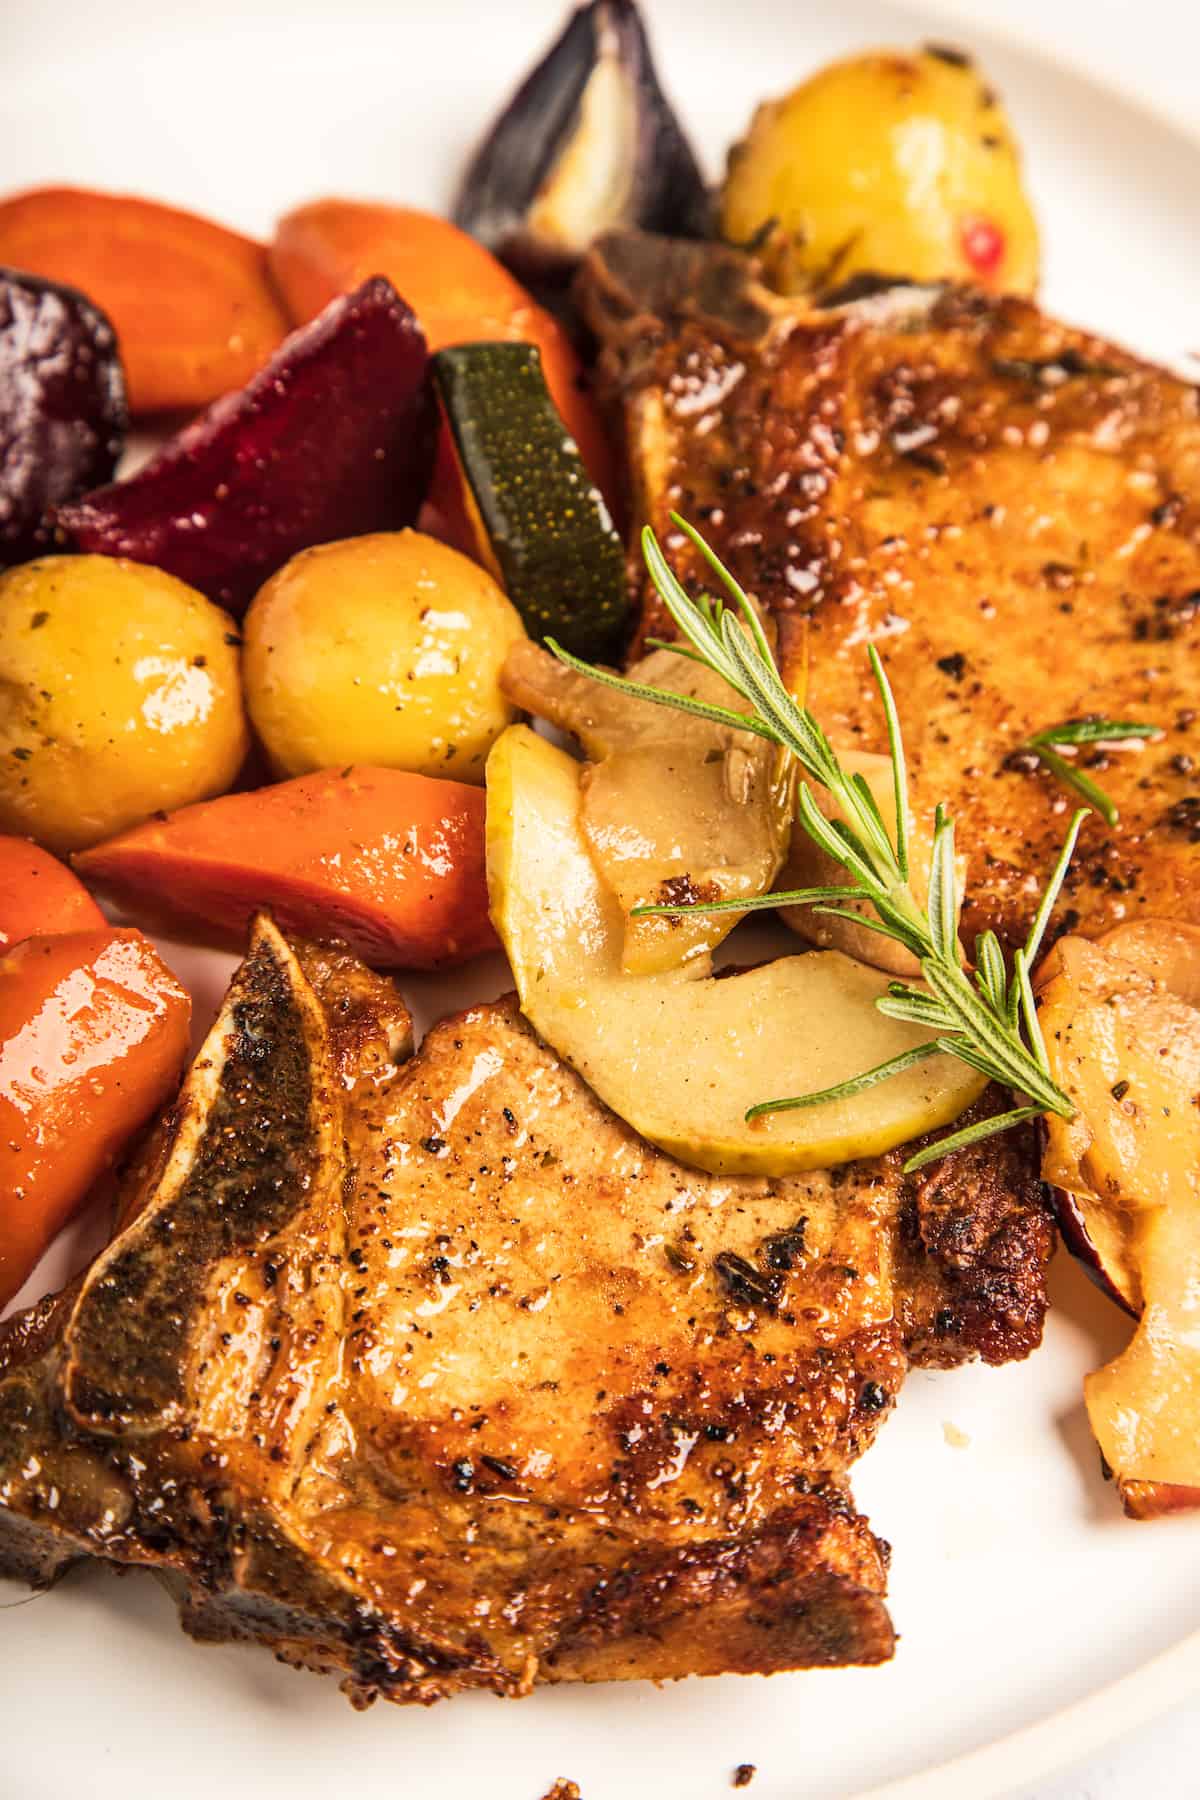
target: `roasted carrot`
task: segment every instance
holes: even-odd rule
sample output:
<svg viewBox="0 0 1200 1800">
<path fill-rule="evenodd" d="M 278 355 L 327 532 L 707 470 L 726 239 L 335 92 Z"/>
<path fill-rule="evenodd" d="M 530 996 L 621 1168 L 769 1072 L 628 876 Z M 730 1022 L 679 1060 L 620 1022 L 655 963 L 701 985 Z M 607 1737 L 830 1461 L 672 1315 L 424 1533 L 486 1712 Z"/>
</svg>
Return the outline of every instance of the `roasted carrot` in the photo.
<svg viewBox="0 0 1200 1800">
<path fill-rule="evenodd" d="M 335 296 L 374 274 L 385 274 L 417 314 L 431 352 L 462 342 L 490 339 L 533 342 L 539 347 L 548 388 L 594 479 L 612 506 L 616 486 L 612 453 L 583 382 L 580 362 L 563 328 L 483 246 L 443 218 L 412 209 L 329 198 L 302 206 L 279 220 L 270 252 L 271 272 L 293 318 L 299 324 L 315 315 Z M 469 543 L 470 529 L 461 526 L 461 479 L 445 432 L 429 500 Z"/>
<path fill-rule="evenodd" d="M 43 188 L 20 194 L 0 204 L 0 262 L 77 287 L 107 314 L 116 331 L 133 413 L 199 408 L 246 382 L 262 366 L 287 333 L 287 319 L 272 286 L 263 245 L 197 215 L 140 198 L 81 189 Z"/>
<path fill-rule="evenodd" d="M 131 1134 L 167 1099 L 178 1081 L 189 1042 L 190 1000 L 140 931 L 104 929 L 27 937 L 0 957 L 0 1308 L 18 1291 L 57 1232 L 65 1225 Z"/>
<path fill-rule="evenodd" d="M 484 860 L 484 794 L 480 788 L 391 769 L 359 766 L 305 775 L 264 789 L 225 796 L 138 826 L 76 857 L 76 869 L 129 904 L 211 927 L 240 941 L 252 914 L 267 908 L 282 926 L 313 937 L 343 939 L 368 963 L 381 967 L 429 968 L 459 962 L 497 944 L 488 918 Z"/>
<path fill-rule="evenodd" d="M 0 836 L 0 951 L 35 933 L 48 934 L 69 932 L 104 926 L 103 914 L 79 880 L 64 863 L 25 838 Z"/>
</svg>

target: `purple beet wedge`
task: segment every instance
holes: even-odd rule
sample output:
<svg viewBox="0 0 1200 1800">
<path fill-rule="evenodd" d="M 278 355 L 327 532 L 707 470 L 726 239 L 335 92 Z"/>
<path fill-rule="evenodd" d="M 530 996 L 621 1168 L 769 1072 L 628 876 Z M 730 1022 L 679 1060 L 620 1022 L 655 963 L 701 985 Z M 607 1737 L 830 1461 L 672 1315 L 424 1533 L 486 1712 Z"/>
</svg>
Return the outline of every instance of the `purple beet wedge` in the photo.
<svg viewBox="0 0 1200 1800">
<path fill-rule="evenodd" d="M 52 508 L 111 478 L 122 450 L 127 422 L 125 387 L 114 331 L 103 313 L 75 289 L 10 269 L 0 269 L 0 566 L 25 561 L 56 547 L 48 517 Z"/>
<path fill-rule="evenodd" d="M 165 445 L 138 473 L 58 509 L 56 520 L 75 549 L 153 563 L 240 615 L 262 583 L 296 553 L 318 543 L 411 525 L 419 512 L 431 474 L 437 417 L 423 335 L 410 309 L 385 278 L 376 277 L 331 304 L 319 317 L 290 336 L 263 370 L 241 391 L 225 396 Z"/>
</svg>

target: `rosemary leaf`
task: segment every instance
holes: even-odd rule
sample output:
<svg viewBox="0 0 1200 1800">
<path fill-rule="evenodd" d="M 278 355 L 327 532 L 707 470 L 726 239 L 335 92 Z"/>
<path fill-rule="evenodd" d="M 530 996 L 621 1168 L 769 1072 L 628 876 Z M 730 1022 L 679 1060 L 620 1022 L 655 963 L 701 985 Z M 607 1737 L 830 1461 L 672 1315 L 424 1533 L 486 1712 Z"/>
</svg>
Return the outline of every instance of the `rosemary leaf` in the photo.
<svg viewBox="0 0 1200 1800">
<path fill-rule="evenodd" d="M 772 1113 L 801 1109 L 849 1098 L 916 1065 L 941 1051 L 941 1043 L 934 1041 L 919 1045 L 860 1074 L 828 1088 L 804 1095 L 788 1097 L 759 1103 L 747 1110 L 745 1117 L 747 1122 Z"/>
<path fill-rule="evenodd" d="M 675 642 L 647 636 L 644 642 L 646 648 L 663 651 L 692 662 L 706 669 L 710 666 L 707 659 L 694 649 Z"/>
<path fill-rule="evenodd" d="M 883 857 L 894 855 L 894 847 L 874 796 L 864 776 L 856 771 L 851 777 L 851 786 L 860 803 L 862 820 L 868 826 L 868 836 L 877 855 Z"/>
<path fill-rule="evenodd" d="M 1064 785 L 1081 795 L 1102 815 L 1110 826 L 1117 823 L 1119 815 L 1116 805 L 1104 791 L 1075 765 L 1057 754 L 1056 746 L 1081 746 L 1090 744 L 1145 740 L 1162 737 L 1161 727 L 1145 722 L 1109 719 L 1099 715 L 1088 715 L 1064 721 L 1033 734 L 1024 747 L 1035 754 L 1046 768 Z"/>
<path fill-rule="evenodd" d="M 1119 811 L 1112 799 L 1089 777 L 1047 745 L 1031 743 L 1029 747 L 1034 751 L 1044 766 L 1065 786 L 1078 793 L 1112 826 L 1118 822 Z"/>
<path fill-rule="evenodd" d="M 753 602 L 694 527 L 674 513 L 671 521 L 707 564 L 734 605 L 706 595 L 689 597 L 648 527 L 642 541 L 647 568 L 682 642 L 655 644 L 714 669 L 753 710 L 743 715 L 591 667 L 548 640 L 550 649 L 566 666 L 635 697 L 759 735 L 791 754 L 810 781 L 827 789 L 838 814 L 827 817 L 803 780 L 796 796 L 799 822 L 818 847 L 848 874 L 849 884 L 690 906 L 640 906 L 636 916 L 723 911 L 742 912 L 797 903 L 868 928 L 904 946 L 918 961 L 928 992 L 895 983 L 876 1003 L 887 1015 L 938 1031 L 937 1039 L 819 1094 L 761 1103 L 748 1116 L 857 1093 L 940 1049 L 1033 1102 L 938 1141 L 909 1162 L 912 1168 L 1045 1111 L 1073 1118 L 1072 1102 L 1051 1078 L 1028 977 L 1059 895 L 1086 810 L 1077 811 L 1010 979 L 996 934 L 985 931 L 977 940 L 975 977 L 963 970 L 958 941 L 959 895 L 952 823 L 940 806 L 936 815 L 927 908 L 921 908 L 910 888 L 906 765 L 897 709 L 881 658 L 873 645 L 867 649 L 884 714 L 893 773 L 895 833 L 891 836 L 868 784 L 843 768 L 816 716 L 786 690 Z M 1053 751 L 1052 742 L 1081 743 L 1156 735 L 1155 727 L 1094 718 L 1050 728 L 1028 747 L 1111 821 L 1116 810 L 1095 784 Z M 874 918 L 841 904 L 852 899 L 868 901 Z"/>
<path fill-rule="evenodd" d="M 956 875 L 954 863 L 954 825 L 938 806 L 930 863 L 928 894 L 928 912 L 931 938 L 936 952 L 941 961 L 954 962 L 958 961 Z"/>
<path fill-rule="evenodd" d="M 994 931 L 988 930 L 977 936 L 975 944 L 976 978 L 981 990 L 995 1010 L 1002 1011 L 1006 1008 L 1007 977 L 1001 947 Z"/>
<path fill-rule="evenodd" d="M 814 913 L 841 918 L 855 925 L 895 940 L 896 932 L 890 924 L 881 918 L 873 918 L 854 909 L 834 905 L 818 904 L 812 908 Z"/>
<path fill-rule="evenodd" d="M 1020 996 L 1021 1011 L 1030 1045 L 1037 1062 L 1046 1075 L 1051 1075 L 1044 1040 L 1037 1014 L 1035 1002 L 1024 950 L 1018 949 L 1014 954 L 1014 981 Z"/>
<path fill-rule="evenodd" d="M 792 905 L 810 905 L 820 901 L 860 897 L 861 891 L 858 887 L 830 886 L 768 893 L 762 895 L 707 902 L 679 902 L 671 904 L 644 904 L 630 909 L 630 917 L 705 915 L 716 913 L 766 910 Z"/>
<path fill-rule="evenodd" d="M 672 522 L 688 539 L 704 559 L 737 604 L 755 637 L 759 654 L 764 663 L 774 668 L 773 655 L 755 608 L 747 594 L 704 539 L 698 530 L 673 510 L 670 514 Z"/>
<path fill-rule="evenodd" d="M 1011 1129 L 1041 1115 L 1042 1109 L 1035 1106 L 1028 1106 L 992 1116 L 936 1141 L 909 1158 L 903 1166 L 903 1173 L 912 1173 L 951 1153 Z"/>
<path fill-rule="evenodd" d="M 1072 1116 L 1073 1110 L 1012 1029 L 1006 1029 L 983 1004 L 959 969 L 948 969 L 929 956 L 922 964 L 922 973 L 931 989 L 954 1017 L 956 1028 L 984 1061 L 974 1063 L 994 1078 L 1042 1103 L 1042 1110 L 1060 1112 L 1065 1104 L 1067 1110 L 1062 1116 Z"/>
<path fill-rule="evenodd" d="M 1088 816 L 1087 809 L 1079 809 L 1074 814 L 1057 861 L 1044 890 L 1024 948 L 1026 963 L 1030 969 L 1034 968 L 1046 927 L 1065 880 L 1083 822 Z"/>
<path fill-rule="evenodd" d="M 801 821 L 810 837 L 832 859 L 850 872 L 862 888 L 868 891 L 877 884 L 874 873 L 866 856 L 859 853 L 844 822 L 829 820 L 817 805 L 807 784 L 802 783 L 797 794 L 797 810 Z M 840 823 L 843 830 L 836 829 Z"/>
<path fill-rule="evenodd" d="M 873 675 L 880 695 L 883 708 L 892 765 L 896 831 L 895 840 L 897 864 L 901 880 L 907 884 L 909 875 L 907 811 L 907 769 L 900 725 L 893 693 L 877 649 L 872 643 L 867 648 Z"/>
<path fill-rule="evenodd" d="M 635 682 L 602 668 L 588 664 L 568 652 L 553 638 L 546 638 L 546 647 L 566 666 L 615 690 L 736 729 L 749 731 L 772 742 L 778 741 L 771 727 L 751 715 L 744 715 L 666 690 Z"/>
<path fill-rule="evenodd" d="M 891 993 L 876 1000 L 877 1009 L 885 1016 L 941 1032 L 951 1032 L 957 1028 L 954 1020 L 940 1003 L 931 996 L 915 992 Z"/>
<path fill-rule="evenodd" d="M 1096 715 L 1088 715 L 1081 718 L 1064 721 L 1034 734 L 1029 740 L 1030 746 L 1047 745 L 1076 745 L 1141 739 L 1146 740 L 1161 737 L 1162 729 L 1156 725 L 1143 722 L 1115 720 Z"/>
</svg>

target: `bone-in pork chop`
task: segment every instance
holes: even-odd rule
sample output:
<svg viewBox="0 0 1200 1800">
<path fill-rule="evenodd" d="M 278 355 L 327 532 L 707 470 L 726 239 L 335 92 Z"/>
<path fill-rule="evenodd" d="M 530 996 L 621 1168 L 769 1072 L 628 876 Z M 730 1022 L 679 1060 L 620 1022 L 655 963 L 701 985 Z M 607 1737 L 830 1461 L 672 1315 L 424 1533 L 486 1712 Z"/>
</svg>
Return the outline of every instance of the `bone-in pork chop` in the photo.
<svg viewBox="0 0 1200 1800">
<path fill-rule="evenodd" d="M 1033 733 L 1089 713 L 1161 726 L 1153 743 L 1081 751 L 1082 765 L 1119 806 L 1119 825 L 1088 820 L 1059 917 L 1088 935 L 1139 915 L 1200 921 L 1200 398 L 1196 389 L 1086 333 L 1056 323 L 1027 301 L 965 290 L 897 288 L 824 310 L 768 294 L 738 252 L 620 232 L 600 241 L 581 276 L 580 300 L 602 343 L 606 389 L 623 414 L 637 525 L 653 523 L 684 578 L 701 586 L 702 568 L 667 516 L 673 508 L 695 524 L 778 625 L 782 660 L 840 749 L 887 749 L 865 649 L 876 643 L 895 690 L 909 757 L 913 811 L 922 820 L 948 802 L 968 857 L 966 933 L 991 925 L 1011 944 L 1022 938 L 1076 802 L 1021 748 Z M 642 635 L 671 631 L 654 594 L 646 587 Z"/>
<path fill-rule="evenodd" d="M 440 1023 L 410 1060 L 407 1018 L 392 985 L 338 952 L 291 945 L 264 920 L 180 1099 L 128 1178 L 119 1234 L 78 1284 L 0 1331 L 0 1569 L 42 1582 L 80 1554 L 157 1567 L 176 1582 L 186 1627 L 203 1637 L 256 1639 L 297 1664 L 340 1672 L 352 1697 L 429 1701 L 473 1685 L 516 1696 L 541 1681 L 769 1670 L 886 1659 L 894 1638 L 884 1599 L 887 1552 L 851 1502 L 846 1475 L 892 1407 L 909 1363 L 1023 1357 L 1039 1340 L 1051 1238 L 1032 1136 L 1015 1132 L 945 1159 L 930 1176 L 904 1179 L 898 1156 L 787 1180 L 718 1179 L 681 1167 L 637 1138 L 530 1031 L 509 999 Z"/>
</svg>

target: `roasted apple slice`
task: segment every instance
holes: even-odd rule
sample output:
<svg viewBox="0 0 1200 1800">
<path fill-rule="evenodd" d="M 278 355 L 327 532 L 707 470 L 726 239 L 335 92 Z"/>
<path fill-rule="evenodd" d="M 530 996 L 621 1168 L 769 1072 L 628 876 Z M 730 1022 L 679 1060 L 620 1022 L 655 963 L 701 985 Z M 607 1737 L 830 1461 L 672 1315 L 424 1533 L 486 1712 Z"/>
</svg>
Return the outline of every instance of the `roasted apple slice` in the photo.
<svg viewBox="0 0 1200 1800">
<path fill-rule="evenodd" d="M 790 823 L 792 786 L 783 754 L 764 740 L 675 710 L 650 706 L 571 671 L 535 644 L 523 639 L 511 646 L 500 680 L 509 700 L 577 737 L 590 761 L 581 776 L 581 825 L 593 862 L 623 913 L 622 969 L 641 975 L 676 967 L 711 952 L 737 923 L 741 913 L 633 918 L 637 905 L 756 897 L 768 890 L 786 845 Z M 689 660 L 656 650 L 628 671 L 633 679 L 736 710 L 744 705 L 719 675 Z"/>
<path fill-rule="evenodd" d="M 1071 1196 L 1072 1227 L 1119 1297 L 1141 1315 L 1127 1350 L 1085 1382 L 1085 1398 L 1093 1431 L 1131 1512 L 1140 1517 L 1192 1504 L 1180 1490 L 1200 1488 L 1200 986 L 1200 928 L 1147 921 L 1120 928 L 1098 944 L 1068 936 L 1055 946 L 1041 980 L 1039 1014 L 1052 1072 L 1078 1109 L 1073 1120 L 1048 1119 L 1044 1175 Z"/>
<path fill-rule="evenodd" d="M 70 500 L 111 477 L 122 449 L 127 424 L 125 386 L 113 328 L 103 313 L 75 289 L 10 269 L 0 269 L 0 567 L 34 558 L 54 546 L 47 516 L 53 505 Z"/>
<path fill-rule="evenodd" d="M 523 1010 L 537 1031 L 621 1118 L 679 1160 L 716 1173 L 780 1175 L 875 1155 L 957 1118 L 986 1085 L 964 1063 L 936 1053 L 851 1098 L 746 1121 L 747 1108 L 772 1096 L 816 1092 L 927 1042 L 929 1034 L 884 1017 L 873 1003 L 887 988 L 887 977 L 834 951 L 787 958 L 718 980 L 711 977 L 706 956 L 666 973 L 632 976 L 622 972 L 623 916 L 595 870 L 580 823 L 581 769 L 572 758 L 523 726 L 512 726 L 493 747 L 487 769 L 487 863 L 492 917 L 512 964 Z"/>
<path fill-rule="evenodd" d="M 230 610 L 242 612 L 261 584 L 295 554 L 313 544 L 412 525 L 424 497 L 432 466 L 436 419 L 423 335 L 410 309 L 386 280 L 378 276 L 332 304 L 311 324 L 294 333 L 246 388 L 219 401 L 172 440 L 135 475 L 58 509 L 57 522 L 78 549 L 151 563 L 184 580 Z"/>
<path fill-rule="evenodd" d="M 1142 1308 L 1142 1288 L 1136 1260 L 1130 1249 L 1134 1222 L 1129 1211 L 1094 1193 L 1080 1169 L 1080 1159 L 1090 1145 L 1090 1129 L 1082 1116 L 1072 1122 L 1052 1121 L 1047 1134 L 1042 1173 L 1053 1189 L 1059 1226 L 1065 1244 L 1100 1288 L 1135 1318 Z M 1098 940 L 1103 948 L 1165 986 L 1176 998 L 1192 1006 L 1200 1006 L 1200 933 L 1165 922 L 1149 920 L 1120 925 Z M 1063 954 L 1052 951 L 1039 970 L 1038 987 L 1042 991 L 1062 969 Z"/>
</svg>

